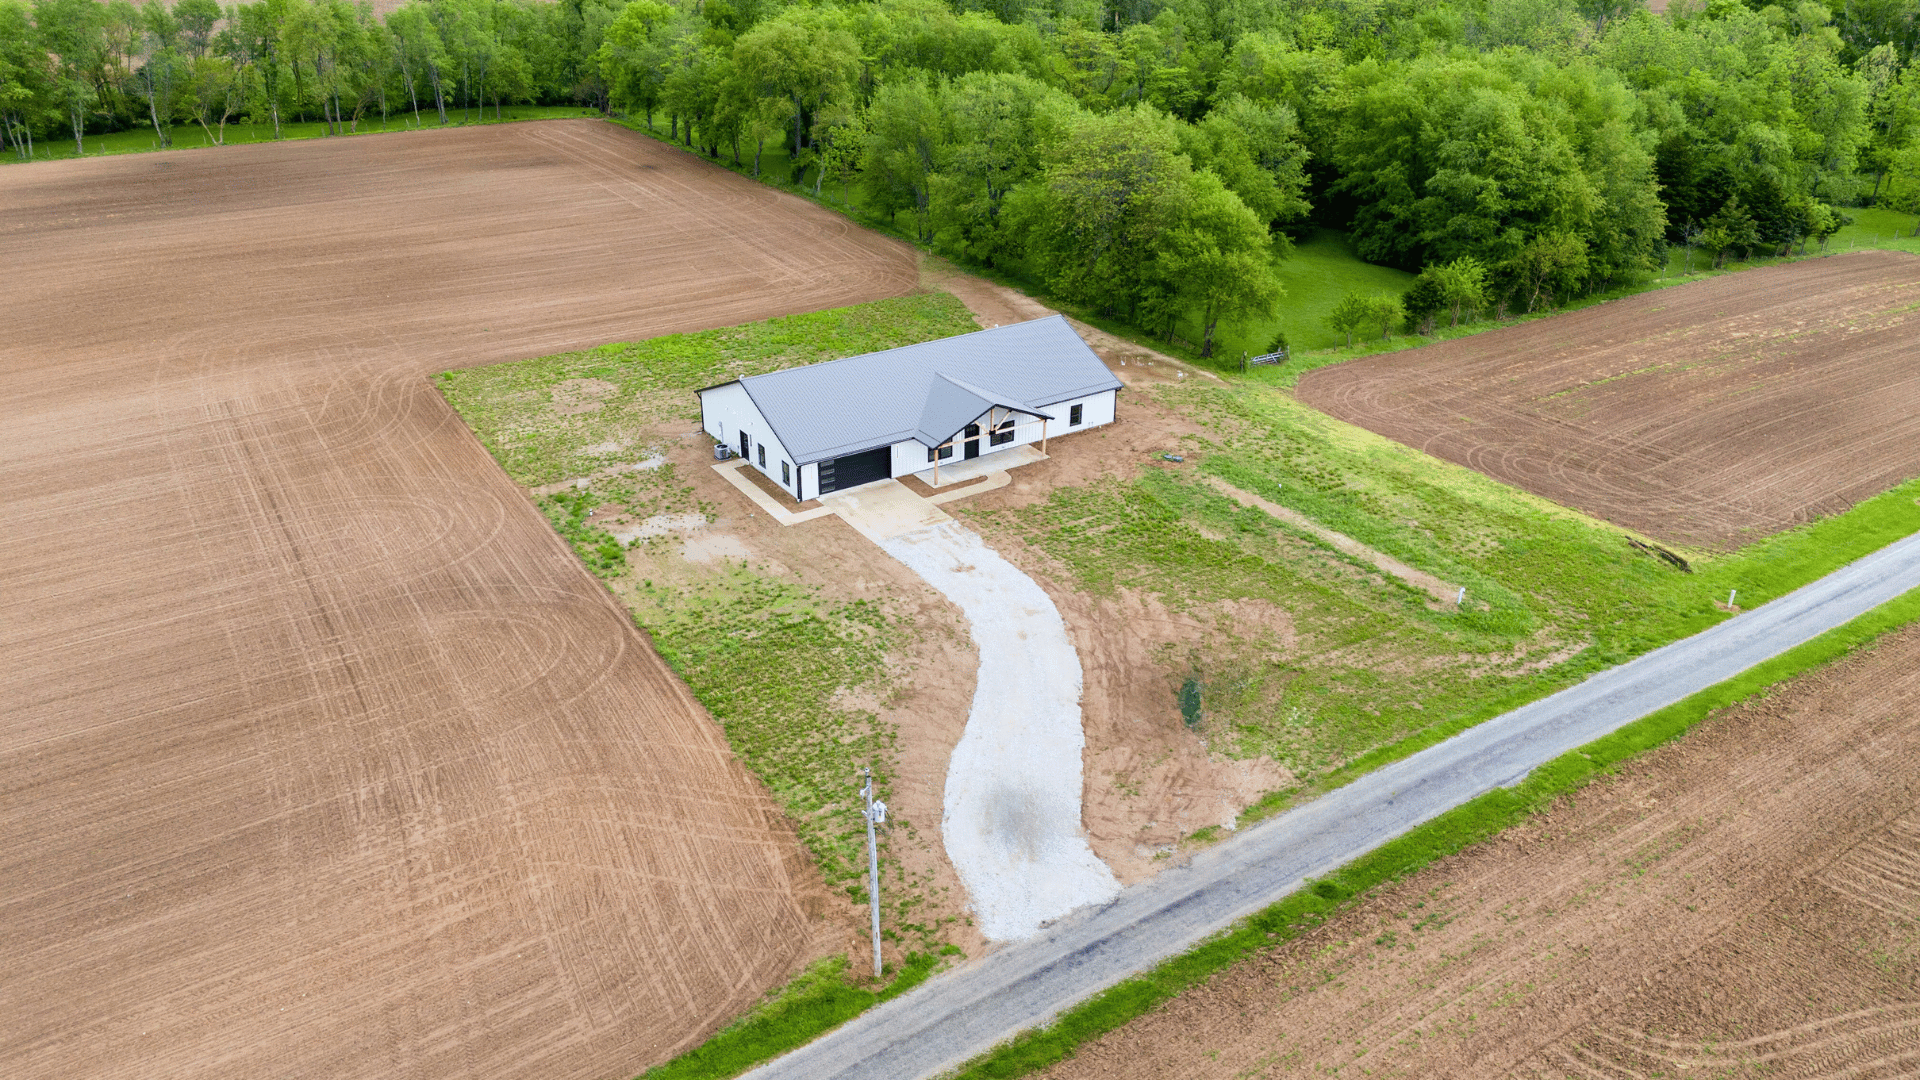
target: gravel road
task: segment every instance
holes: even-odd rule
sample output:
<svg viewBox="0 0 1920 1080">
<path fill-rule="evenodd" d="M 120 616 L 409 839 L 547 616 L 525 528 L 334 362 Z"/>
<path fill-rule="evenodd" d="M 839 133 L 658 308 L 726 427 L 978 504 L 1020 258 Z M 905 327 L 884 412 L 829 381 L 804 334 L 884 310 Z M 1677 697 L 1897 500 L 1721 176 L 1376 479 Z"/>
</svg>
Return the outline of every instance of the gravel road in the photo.
<svg viewBox="0 0 1920 1080">
<path fill-rule="evenodd" d="M 1294 890 L 1308 877 L 1322 875 L 1447 810 L 1496 787 L 1515 784 L 1533 768 L 1832 629 L 1920 584 L 1920 534 L 1892 544 L 1780 599 L 1481 725 L 1248 830 L 1098 907 L 1081 910 L 1026 941 L 1001 950 L 868 1013 L 829 1035 L 747 1075 L 762 1080 L 909 1080 L 946 1071 L 1132 974 L 1140 972 Z"/>
</svg>

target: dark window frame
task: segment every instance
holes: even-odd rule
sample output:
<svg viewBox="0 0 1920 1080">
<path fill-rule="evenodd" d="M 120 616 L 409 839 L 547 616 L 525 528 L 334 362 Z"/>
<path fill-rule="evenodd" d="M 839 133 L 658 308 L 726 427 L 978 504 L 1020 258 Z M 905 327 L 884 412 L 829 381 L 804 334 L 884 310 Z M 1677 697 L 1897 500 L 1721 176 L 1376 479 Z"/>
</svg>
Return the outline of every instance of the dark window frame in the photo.
<svg viewBox="0 0 1920 1080">
<path fill-rule="evenodd" d="M 1069 415 L 1069 426 L 1080 426 L 1083 422 L 1083 416 L 1084 404 L 1074 404 L 1070 406 Z"/>
</svg>

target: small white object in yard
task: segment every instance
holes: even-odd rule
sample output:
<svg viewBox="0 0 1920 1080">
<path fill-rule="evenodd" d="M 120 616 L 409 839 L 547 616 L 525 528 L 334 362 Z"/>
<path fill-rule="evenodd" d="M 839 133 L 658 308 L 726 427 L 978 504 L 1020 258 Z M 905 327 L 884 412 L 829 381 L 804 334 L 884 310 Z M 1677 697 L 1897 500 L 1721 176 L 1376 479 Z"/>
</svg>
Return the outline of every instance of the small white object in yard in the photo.
<svg viewBox="0 0 1920 1080">
<path fill-rule="evenodd" d="M 1177 372 L 1177 377 L 1184 379 L 1184 371 L 1180 372 Z"/>
<path fill-rule="evenodd" d="M 1184 461 L 1184 456 L 1170 453 L 1163 453 L 1161 456 L 1163 460 L 1175 463 L 1180 463 Z"/>
<path fill-rule="evenodd" d="M 1464 586 L 1460 588 L 1456 598 L 1456 606 L 1463 605 L 1466 589 Z"/>
<path fill-rule="evenodd" d="M 1737 589 L 1730 589 L 1729 597 L 1726 605 L 1731 608 L 1734 604 L 1735 597 L 1737 593 Z"/>
</svg>

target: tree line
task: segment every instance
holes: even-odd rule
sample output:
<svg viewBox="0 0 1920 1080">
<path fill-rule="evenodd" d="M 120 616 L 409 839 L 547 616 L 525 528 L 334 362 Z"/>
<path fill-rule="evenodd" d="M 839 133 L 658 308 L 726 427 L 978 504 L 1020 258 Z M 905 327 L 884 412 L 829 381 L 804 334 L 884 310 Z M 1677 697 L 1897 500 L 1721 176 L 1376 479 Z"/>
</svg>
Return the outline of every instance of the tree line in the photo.
<svg viewBox="0 0 1920 1080">
<path fill-rule="evenodd" d="M 0 0 L 0 118 L 17 155 L 31 157 L 33 139 L 150 124 L 164 145 L 172 122 L 198 123 L 217 144 L 224 123 L 316 119 L 347 132 L 374 111 L 447 124 L 450 112 L 520 102 L 574 102 L 623 113 L 688 147 L 758 173 L 774 146 L 792 184 L 887 215 L 941 252 L 1040 279 L 1059 296 L 1170 334 L 1177 318 L 1197 318 L 1206 353 L 1221 322 L 1267 314 L 1281 298 L 1271 265 L 1306 227 L 1347 228 L 1363 258 L 1422 273 L 1396 310 L 1415 327 L 1490 310 L 1536 310 L 1647 275 L 1678 245 L 1707 261 L 1821 241 L 1845 221 L 1841 207 L 1875 201 L 1912 209 L 1920 170 L 1920 78 L 1909 65 L 1920 36 L 1920 0 L 1676 0 L 1659 16 L 1636 0 L 883 0 L 787 4 L 772 0 L 413 0 L 381 19 L 345 0 L 266 0 L 221 8 L 216 0 Z M 1340 318 L 1358 328 L 1384 319 L 1385 305 L 1357 297 Z"/>
</svg>

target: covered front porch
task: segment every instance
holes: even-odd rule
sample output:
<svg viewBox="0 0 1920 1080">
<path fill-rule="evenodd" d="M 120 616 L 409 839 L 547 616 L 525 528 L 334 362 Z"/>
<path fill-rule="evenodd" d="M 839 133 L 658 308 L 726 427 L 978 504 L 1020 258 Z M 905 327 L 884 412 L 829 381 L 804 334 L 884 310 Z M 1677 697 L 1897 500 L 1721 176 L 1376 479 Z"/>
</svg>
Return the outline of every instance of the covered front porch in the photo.
<svg viewBox="0 0 1920 1080">
<path fill-rule="evenodd" d="M 924 470 L 911 475 L 934 489 L 966 482 L 998 472 L 1047 459 L 1048 455 L 1037 444 L 1027 443 L 984 454 L 978 457 L 938 462 Z"/>
</svg>

